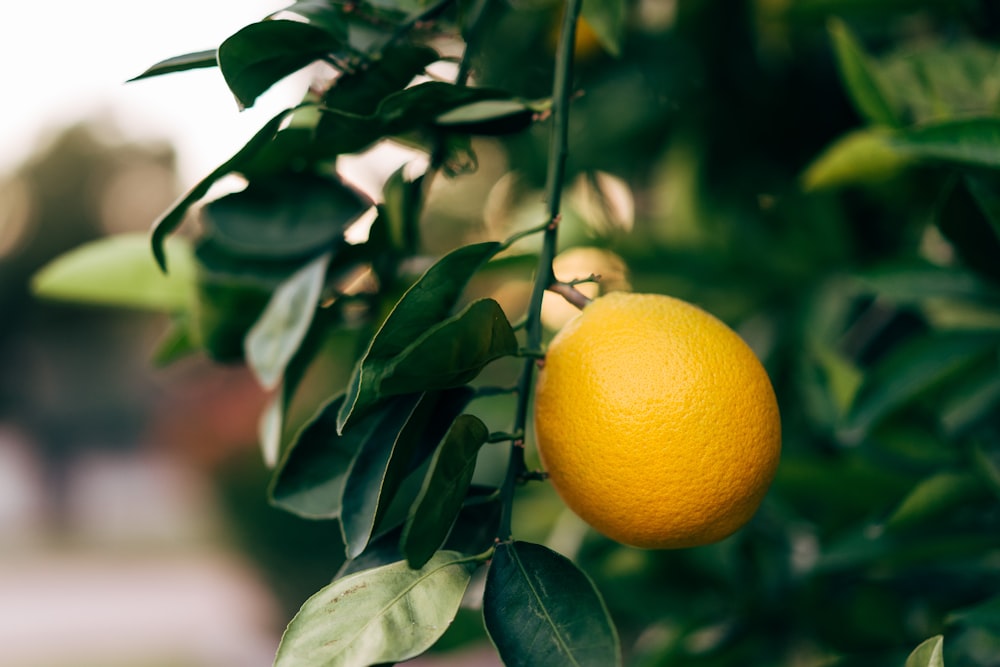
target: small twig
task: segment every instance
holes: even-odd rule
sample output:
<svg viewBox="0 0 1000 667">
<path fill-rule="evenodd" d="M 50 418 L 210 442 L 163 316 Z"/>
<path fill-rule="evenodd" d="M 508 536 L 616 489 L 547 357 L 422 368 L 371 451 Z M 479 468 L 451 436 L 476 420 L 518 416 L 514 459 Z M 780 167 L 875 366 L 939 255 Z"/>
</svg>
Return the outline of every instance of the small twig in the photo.
<svg viewBox="0 0 1000 667">
<path fill-rule="evenodd" d="M 584 294 L 575 288 L 573 283 L 560 282 L 556 281 L 548 286 L 548 291 L 558 294 L 564 298 L 568 302 L 581 310 L 587 306 L 592 300 Z"/>
<path fill-rule="evenodd" d="M 522 432 L 509 433 L 500 431 L 502 432 L 494 432 L 489 435 L 487 442 L 491 444 L 505 442 L 523 441 L 524 433 Z"/>
<path fill-rule="evenodd" d="M 544 481 L 548 479 L 549 475 L 547 472 L 541 471 L 529 471 L 525 470 L 520 474 L 517 481 L 522 484 L 532 481 Z"/>
</svg>

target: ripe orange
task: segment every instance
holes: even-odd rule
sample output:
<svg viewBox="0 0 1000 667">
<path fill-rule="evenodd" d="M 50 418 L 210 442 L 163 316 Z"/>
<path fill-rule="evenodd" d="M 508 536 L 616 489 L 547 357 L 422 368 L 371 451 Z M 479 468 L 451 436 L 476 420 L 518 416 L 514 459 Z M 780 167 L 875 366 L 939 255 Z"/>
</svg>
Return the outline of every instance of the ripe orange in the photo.
<svg viewBox="0 0 1000 667">
<path fill-rule="evenodd" d="M 729 536 L 753 516 L 774 477 L 780 454 L 780 419 L 776 399 L 766 371 L 748 345 L 720 320 L 692 304 L 671 297 L 615 292 L 594 300 L 552 339 L 538 378 L 535 400 L 535 429 L 538 451 L 554 487 L 571 509 L 601 533 L 624 544 L 645 548 L 679 548 L 707 544 Z"/>
</svg>

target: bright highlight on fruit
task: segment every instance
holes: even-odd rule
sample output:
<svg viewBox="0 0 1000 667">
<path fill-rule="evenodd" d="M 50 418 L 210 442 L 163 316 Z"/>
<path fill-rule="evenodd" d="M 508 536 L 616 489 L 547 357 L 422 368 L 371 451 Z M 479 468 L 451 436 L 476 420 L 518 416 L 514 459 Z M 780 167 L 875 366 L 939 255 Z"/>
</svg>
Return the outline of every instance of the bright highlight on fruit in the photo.
<svg viewBox="0 0 1000 667">
<path fill-rule="evenodd" d="M 571 509 L 601 533 L 624 544 L 645 548 L 681 548 L 709 544 L 731 535 L 753 517 L 774 476 L 780 455 L 781 430 L 778 406 L 768 375 L 750 347 L 724 323 L 696 306 L 672 297 L 615 292 L 594 300 L 553 338 L 538 378 L 535 401 L 535 426 L 538 451 L 555 489 Z"/>
</svg>

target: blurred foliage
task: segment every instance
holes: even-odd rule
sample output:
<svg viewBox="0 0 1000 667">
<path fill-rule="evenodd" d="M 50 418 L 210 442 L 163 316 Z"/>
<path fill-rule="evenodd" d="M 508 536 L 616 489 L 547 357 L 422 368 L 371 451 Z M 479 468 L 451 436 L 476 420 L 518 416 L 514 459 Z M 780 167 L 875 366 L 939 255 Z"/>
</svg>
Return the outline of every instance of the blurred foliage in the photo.
<svg viewBox="0 0 1000 667">
<path fill-rule="evenodd" d="M 574 583 L 570 600 L 521 600 L 487 588 L 485 622 L 503 658 L 516 665 L 526 640 L 509 621 L 533 605 L 568 622 L 596 618 L 585 571 L 601 593 L 615 628 L 601 646 L 619 646 L 628 665 L 938 665 L 984 667 L 1000 664 L 1000 175 L 1000 9 L 986 0 L 757 0 L 753 2 L 634 0 L 583 4 L 594 35 L 577 45 L 560 252 L 582 245 L 610 251 L 635 290 L 668 293 L 700 304 L 734 326 L 758 352 L 771 374 L 783 413 L 784 453 L 775 484 L 753 523 L 717 545 L 673 552 L 642 552 L 607 541 L 578 523 L 543 484 L 519 489 L 514 514 L 515 542 L 505 544 L 490 577 L 515 576 L 510 591 L 532 589 L 533 576 Z M 217 50 L 165 60 L 138 78 L 218 64 L 241 106 L 249 106 L 277 80 L 320 58 L 335 71 L 160 217 L 152 237 L 158 261 L 173 271 L 166 239 L 224 175 L 242 174 L 248 187 L 202 206 L 187 290 L 164 361 L 197 348 L 220 361 L 247 360 L 276 396 L 263 421 L 264 460 L 275 467 L 272 502 L 301 515 L 337 520 L 352 560 L 320 595 L 347 594 L 356 587 L 415 586 L 399 559 L 444 578 L 451 607 L 467 567 L 497 535 L 492 492 L 504 479 L 506 448 L 481 442 L 510 428 L 515 401 L 499 390 L 515 382 L 519 365 L 509 331 L 525 312 L 539 241 L 516 233 L 546 221 L 539 204 L 546 181 L 559 2 L 296 2 L 297 23 L 277 17 L 242 29 Z M 337 160 L 387 139 L 427 154 L 396 172 L 377 195 L 355 193 Z M 460 73 L 472 73 L 471 86 L 428 79 L 408 87 L 415 75 L 461 46 L 456 34 L 471 44 Z M 322 620 L 313 602 L 302 609 L 278 663 L 299 664 L 296 651 L 322 651 L 306 631 Z M 403 659 L 434 640 L 425 634 L 352 657 L 354 664 Z M 455 647 L 487 636 L 463 611 L 439 645 Z M 369 600 L 353 597 L 356 613 L 388 625 L 395 611 L 371 611 Z M 430 504 L 425 488 L 446 488 L 451 479 L 462 493 Z M 584 640 L 556 623 L 544 629 L 577 647 Z M 371 224 L 365 241 L 345 240 L 359 220 Z M 445 549 L 432 559 L 413 526 Z M 64 279 L 86 291 L 91 269 Z M 583 279 L 596 270 L 583 265 L 562 280 Z M 300 566 L 290 560 L 276 575 L 294 578 Z M 93 297 L 116 301 L 95 278 Z M 468 383 L 478 392 L 471 399 L 453 395 Z"/>
</svg>

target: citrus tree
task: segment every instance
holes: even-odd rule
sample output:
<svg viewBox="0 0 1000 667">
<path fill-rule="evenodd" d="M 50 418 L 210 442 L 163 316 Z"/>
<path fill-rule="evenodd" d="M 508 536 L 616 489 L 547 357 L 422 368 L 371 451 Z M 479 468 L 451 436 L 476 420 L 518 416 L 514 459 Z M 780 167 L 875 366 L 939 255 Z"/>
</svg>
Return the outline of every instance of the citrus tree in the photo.
<svg viewBox="0 0 1000 667">
<path fill-rule="evenodd" d="M 507 665 L 897 665 L 953 665 L 995 665 L 1000 651 L 1000 438 L 996 410 L 1000 397 L 1000 241 L 999 23 L 988 3 L 807 1 L 786 3 L 447 0 L 302 0 L 227 37 L 217 48 L 160 61 L 136 79 L 217 66 L 240 108 L 250 107 L 276 82 L 309 66 L 317 76 L 298 104 L 279 113 L 154 223 L 151 238 L 113 237 L 71 252 L 37 274 L 35 288 L 42 295 L 170 312 L 173 323 L 153 357 L 159 365 L 199 351 L 220 362 L 246 363 L 274 399 L 261 417 L 261 447 L 273 506 L 335 527 L 344 550 L 334 580 L 303 603 L 276 650 L 276 666 L 371 665 L 404 661 L 437 646 L 487 635 Z M 405 145 L 417 156 L 389 176 L 375 198 L 353 187 L 343 159 L 387 141 Z M 600 533 L 560 512 L 551 488 Z M 582 312 L 550 342 L 565 304 Z M 242 189 L 216 196 L 212 187 L 235 174 Z M 195 234 L 175 234 L 190 215 L 198 222 Z"/>
</svg>

